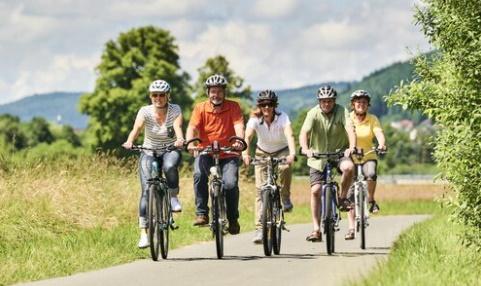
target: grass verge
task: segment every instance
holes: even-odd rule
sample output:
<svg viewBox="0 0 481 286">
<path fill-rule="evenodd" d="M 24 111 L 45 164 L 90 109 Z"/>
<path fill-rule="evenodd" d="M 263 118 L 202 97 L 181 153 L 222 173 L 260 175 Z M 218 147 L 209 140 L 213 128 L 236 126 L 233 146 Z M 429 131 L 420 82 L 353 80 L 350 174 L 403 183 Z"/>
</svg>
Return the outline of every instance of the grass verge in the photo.
<svg viewBox="0 0 481 286">
<path fill-rule="evenodd" d="M 479 278 L 479 269 L 481 269 L 481 255 L 472 249 L 461 244 L 460 239 L 464 227 L 451 222 L 447 214 L 437 211 L 436 215 L 430 220 L 417 224 L 407 231 L 403 233 L 394 245 L 387 262 L 382 262 L 366 277 L 359 283 L 350 282 L 349 285 L 474 285 L 481 285 Z"/>
</svg>

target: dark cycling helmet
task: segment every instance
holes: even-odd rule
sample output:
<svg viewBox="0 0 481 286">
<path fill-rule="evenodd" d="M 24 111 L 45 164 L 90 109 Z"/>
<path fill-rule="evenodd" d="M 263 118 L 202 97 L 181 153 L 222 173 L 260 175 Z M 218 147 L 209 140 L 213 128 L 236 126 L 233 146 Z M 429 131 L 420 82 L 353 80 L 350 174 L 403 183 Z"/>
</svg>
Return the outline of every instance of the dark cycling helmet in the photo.
<svg viewBox="0 0 481 286">
<path fill-rule="evenodd" d="M 208 88 L 216 86 L 226 87 L 228 83 L 226 79 L 223 75 L 218 74 L 214 74 L 208 78 L 207 79 L 205 83 L 206 88 Z"/>
<path fill-rule="evenodd" d="M 263 102 L 265 101 L 269 101 L 277 104 L 278 98 L 274 91 L 270 90 L 264 90 L 259 93 L 257 97 L 257 103 Z"/>
<path fill-rule="evenodd" d="M 320 99 L 327 99 L 331 98 L 335 99 L 337 95 L 337 93 L 335 89 L 328 85 L 320 87 L 317 93 L 317 98 Z"/>
<path fill-rule="evenodd" d="M 370 102 L 370 96 L 368 92 L 364 90 L 357 90 L 353 92 L 350 97 L 351 101 L 358 98 L 367 98 L 368 102 Z"/>
</svg>

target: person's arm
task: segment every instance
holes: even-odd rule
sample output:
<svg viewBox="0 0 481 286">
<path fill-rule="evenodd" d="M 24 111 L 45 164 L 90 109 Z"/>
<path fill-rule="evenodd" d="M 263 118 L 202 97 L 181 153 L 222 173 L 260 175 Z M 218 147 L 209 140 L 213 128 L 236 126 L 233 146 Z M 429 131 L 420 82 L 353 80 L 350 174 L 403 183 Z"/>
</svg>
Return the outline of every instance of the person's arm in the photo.
<svg viewBox="0 0 481 286">
<path fill-rule="evenodd" d="M 382 150 L 386 150 L 387 147 L 386 144 L 385 136 L 383 130 L 379 121 L 376 117 L 374 120 L 374 124 L 373 131 L 375 136 L 378 143 L 378 148 Z"/>
<path fill-rule="evenodd" d="M 242 112 L 238 103 L 235 103 L 235 106 L 232 111 L 234 115 L 233 120 L 235 134 L 236 136 L 244 139 L 244 120 Z M 242 143 L 235 141 L 232 145 L 233 148 L 237 150 L 241 150 L 242 144 L 241 146 Z"/>
<path fill-rule="evenodd" d="M 344 156 L 347 157 L 349 157 L 354 151 L 356 147 L 357 142 L 356 141 L 356 135 L 353 123 L 349 116 L 346 116 L 345 123 L 345 129 L 348 136 L 349 146 L 349 147 L 345 152 Z"/>
<path fill-rule="evenodd" d="M 288 164 L 290 164 L 294 161 L 296 153 L 295 147 L 295 143 L 292 129 L 291 124 L 286 124 L 283 131 L 288 143 L 289 153 L 289 154 L 286 159 Z"/>
<path fill-rule="evenodd" d="M 142 130 L 144 126 L 144 118 L 139 112 L 135 120 L 134 125 L 131 131 L 128 136 L 127 140 L 122 145 L 123 147 L 127 149 L 131 149 L 133 145 L 133 143 L 137 138 Z"/>
<path fill-rule="evenodd" d="M 244 163 L 247 167 L 249 165 L 251 158 L 249 154 L 250 147 L 250 143 L 252 139 L 254 136 L 255 130 L 249 127 L 247 127 L 245 131 L 245 139 L 247 146 L 246 150 L 243 151 L 242 156 Z"/>
<path fill-rule="evenodd" d="M 299 143 L 300 145 L 302 150 L 301 151 L 303 154 L 308 155 L 306 156 L 311 159 L 313 151 L 309 149 L 308 145 L 309 137 L 309 133 L 303 129 L 301 129 L 299 137 Z"/>
<path fill-rule="evenodd" d="M 175 133 L 177 139 L 175 143 L 174 143 L 176 147 L 182 147 L 184 142 L 184 138 L 182 130 L 182 125 L 183 121 L 182 114 L 181 112 L 175 119 L 173 123 L 173 126 Z"/>
</svg>

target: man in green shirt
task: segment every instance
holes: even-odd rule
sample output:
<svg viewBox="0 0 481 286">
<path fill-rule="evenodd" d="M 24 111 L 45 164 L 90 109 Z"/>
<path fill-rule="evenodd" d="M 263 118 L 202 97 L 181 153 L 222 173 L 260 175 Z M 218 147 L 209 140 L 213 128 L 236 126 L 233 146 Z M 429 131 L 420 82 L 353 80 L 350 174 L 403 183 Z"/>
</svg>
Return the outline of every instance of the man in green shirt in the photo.
<svg viewBox="0 0 481 286">
<path fill-rule="evenodd" d="M 310 169 L 311 199 L 311 212 L 313 224 L 313 231 L 306 239 L 309 241 L 319 241 L 321 237 L 320 228 L 320 202 L 321 188 L 322 184 L 325 179 L 325 171 L 326 159 L 316 159 L 312 157 L 313 153 L 335 152 L 340 149 L 345 150 L 344 155 L 339 162 L 338 169 L 342 172 L 340 201 L 341 209 L 345 211 L 350 207 L 350 203 L 346 198 L 348 189 L 352 182 L 354 165 L 350 157 L 356 146 L 356 137 L 353 125 L 349 116 L 349 111 L 336 103 L 337 92 L 331 86 L 323 86 L 318 90 L 317 97 L 319 101 L 319 105 L 312 108 L 308 113 L 304 122 L 299 136 L 299 140 L 302 151 L 308 158 L 308 165 Z"/>
</svg>

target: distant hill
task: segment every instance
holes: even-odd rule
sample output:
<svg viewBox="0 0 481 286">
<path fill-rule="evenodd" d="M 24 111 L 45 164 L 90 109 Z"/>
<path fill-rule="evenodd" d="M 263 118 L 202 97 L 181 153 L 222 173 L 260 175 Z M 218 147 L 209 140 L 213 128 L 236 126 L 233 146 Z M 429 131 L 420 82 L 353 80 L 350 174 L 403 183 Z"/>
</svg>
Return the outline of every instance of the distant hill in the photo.
<svg viewBox="0 0 481 286">
<path fill-rule="evenodd" d="M 361 81 L 351 82 L 325 83 L 334 87 L 338 92 L 338 103 L 347 107 L 350 101 L 350 94 L 355 90 L 360 89 L 364 89 L 368 91 L 372 97 L 370 111 L 380 117 L 389 118 L 389 120 L 404 118 L 409 118 L 418 121 L 422 119 L 420 114 L 402 110 L 398 107 L 394 107 L 388 108 L 384 100 L 384 96 L 388 95 L 401 81 L 410 81 L 413 77 L 414 67 L 408 62 L 399 62 L 374 72 L 364 77 Z M 298 112 L 304 109 L 312 107 L 317 103 L 315 97 L 318 88 L 325 84 L 316 84 L 294 89 L 275 90 L 279 97 L 280 104 L 280 108 L 286 112 L 294 119 Z M 252 98 L 256 98 L 258 92 L 254 92 Z"/>
<path fill-rule="evenodd" d="M 330 82 L 324 84 L 329 84 L 338 90 L 338 102 L 343 105 L 347 106 L 350 94 L 357 89 L 365 89 L 371 94 L 372 98 L 370 110 L 379 117 L 383 117 L 384 121 L 405 118 L 412 119 L 417 122 L 421 121 L 422 117 L 418 112 L 413 113 L 401 110 L 399 107 L 388 108 L 383 98 L 402 80 L 409 81 L 413 78 L 413 66 L 408 62 L 399 62 L 374 72 L 365 77 L 361 81 L 355 82 Z M 60 118 L 60 123 L 67 124 L 79 129 L 83 129 L 87 127 L 87 123 L 88 117 L 80 113 L 77 108 L 80 96 L 84 93 L 76 92 L 56 92 L 44 94 L 33 95 L 11 103 L 0 105 L 0 114 L 7 113 L 18 116 L 26 122 L 35 116 L 40 116 L 45 118 L 50 121 L 55 122 Z M 280 108 L 289 114 L 293 121 L 299 112 L 316 104 L 316 93 L 318 88 L 323 84 L 320 83 L 297 88 L 280 90 L 275 90 L 279 97 L 280 101 Z M 251 98 L 255 99 L 259 91 L 254 91 Z"/>
<path fill-rule="evenodd" d="M 0 114 L 8 113 L 19 117 L 23 121 L 29 121 L 32 117 L 37 116 L 43 117 L 49 121 L 70 125 L 75 128 L 80 129 L 86 129 L 88 117 L 80 113 L 77 108 L 80 96 L 84 93 L 78 92 L 52 92 L 54 93 L 39 94 L 27 97 L 11 103 L 0 105 Z"/>
</svg>

